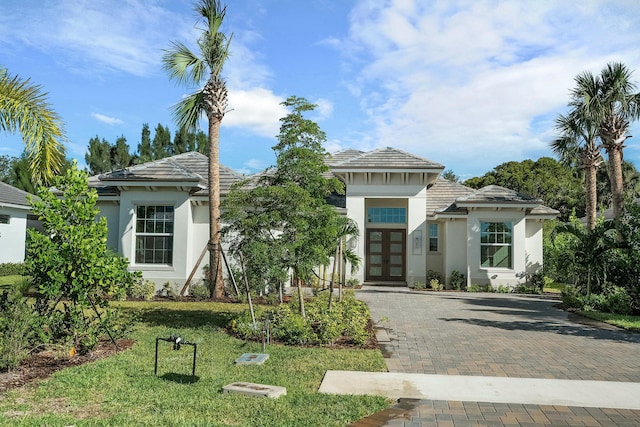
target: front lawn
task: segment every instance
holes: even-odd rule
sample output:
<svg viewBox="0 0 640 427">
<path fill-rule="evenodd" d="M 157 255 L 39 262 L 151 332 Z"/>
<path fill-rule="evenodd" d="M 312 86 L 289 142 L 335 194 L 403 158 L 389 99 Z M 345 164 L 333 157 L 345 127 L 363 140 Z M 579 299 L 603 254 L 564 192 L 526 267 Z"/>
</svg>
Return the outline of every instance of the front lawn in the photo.
<svg viewBox="0 0 640 427">
<path fill-rule="evenodd" d="M 260 343 L 248 343 L 229 336 L 221 328 L 245 305 L 213 303 L 143 302 L 119 302 L 114 304 L 129 314 L 139 316 L 132 336 L 137 342 L 132 349 L 94 363 L 60 371 L 37 386 L 28 386 L 8 392 L 5 399 L 0 400 L 0 425 L 97 425 L 248 426 L 343 426 L 387 407 L 391 403 L 382 397 L 364 396 L 339 396 L 319 394 L 317 390 L 326 370 L 386 371 L 385 363 L 379 350 L 364 350 L 292 347 L 272 345 L 267 348 L 269 359 L 261 366 L 236 366 L 233 361 L 244 352 L 262 352 Z M 287 395 L 275 400 L 221 393 L 222 386 L 237 381 L 246 381 L 287 387 Z M 156 337 L 167 337 L 177 333 L 184 339 L 197 344 L 197 381 L 189 384 L 193 351 L 191 346 L 184 346 L 180 351 L 172 351 L 170 343 L 160 341 L 158 377 L 153 376 Z"/>
<path fill-rule="evenodd" d="M 608 313 L 593 311 L 580 311 L 579 313 L 584 316 L 593 319 L 607 323 L 627 330 L 640 332 L 640 316 L 625 315 Z"/>
</svg>

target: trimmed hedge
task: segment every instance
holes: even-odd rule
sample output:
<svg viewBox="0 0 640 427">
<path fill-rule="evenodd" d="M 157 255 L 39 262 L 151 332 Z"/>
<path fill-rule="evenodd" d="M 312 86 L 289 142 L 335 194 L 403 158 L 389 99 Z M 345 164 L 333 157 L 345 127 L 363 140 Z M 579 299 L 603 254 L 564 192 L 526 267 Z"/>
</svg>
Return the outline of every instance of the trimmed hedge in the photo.
<svg viewBox="0 0 640 427">
<path fill-rule="evenodd" d="M 0 276 L 23 275 L 25 271 L 24 264 L 22 263 L 0 263 Z"/>
</svg>

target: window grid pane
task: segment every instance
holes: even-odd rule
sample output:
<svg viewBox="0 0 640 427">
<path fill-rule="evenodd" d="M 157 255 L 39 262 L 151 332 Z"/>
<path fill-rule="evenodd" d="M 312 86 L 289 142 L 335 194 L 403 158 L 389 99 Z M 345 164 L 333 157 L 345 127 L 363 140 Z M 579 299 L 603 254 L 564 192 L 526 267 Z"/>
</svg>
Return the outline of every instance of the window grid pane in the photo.
<svg viewBox="0 0 640 427">
<path fill-rule="evenodd" d="M 380 208 L 377 207 L 373 208 L 368 208 L 367 210 L 368 222 L 377 223 L 406 223 L 406 208 Z"/>
<path fill-rule="evenodd" d="M 174 206 L 153 206 L 141 205 L 136 208 L 137 219 L 136 220 L 136 247 L 135 262 L 141 264 L 172 264 L 173 246 Z"/>
<path fill-rule="evenodd" d="M 480 247 L 481 255 L 481 266 L 491 268 L 512 268 L 512 224 L 505 222 L 480 222 L 481 237 L 481 243 Z"/>
</svg>

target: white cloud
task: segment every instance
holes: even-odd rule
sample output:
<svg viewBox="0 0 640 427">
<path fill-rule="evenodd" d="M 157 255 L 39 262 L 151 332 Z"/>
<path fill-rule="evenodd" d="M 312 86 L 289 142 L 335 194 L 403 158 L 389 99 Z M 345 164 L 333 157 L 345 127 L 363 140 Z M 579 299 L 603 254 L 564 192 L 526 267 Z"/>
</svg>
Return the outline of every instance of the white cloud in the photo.
<svg viewBox="0 0 640 427">
<path fill-rule="evenodd" d="M 108 116 L 98 113 L 91 113 L 91 116 L 98 120 L 99 121 L 105 123 L 109 125 L 119 125 L 124 123 L 123 120 L 113 117 Z"/>
<path fill-rule="evenodd" d="M 495 165 L 508 160 L 518 160 L 548 148 L 555 115 L 565 108 L 575 75 L 584 70 L 598 72 L 609 61 L 624 61 L 632 70 L 640 67 L 640 10 L 630 1 L 563 2 L 541 1 L 531 2 L 471 1 L 423 2 L 407 0 L 383 3 L 372 0 L 359 2 L 350 15 L 349 37 L 339 43 L 331 39 L 331 45 L 342 47 L 345 62 L 359 70 L 345 85 L 353 96 L 359 97 L 361 106 L 371 122 L 369 135 L 376 146 L 395 146 L 433 159 L 451 167 L 472 168 L 483 165 L 478 172 L 485 172 L 488 160 Z M 611 23 L 620 21 L 624 24 L 617 26 L 613 37 Z"/>
<path fill-rule="evenodd" d="M 225 116 L 221 126 L 245 128 L 258 135 L 266 137 L 274 137 L 278 134 L 280 124 L 279 119 L 288 113 L 285 107 L 280 104 L 284 99 L 272 93 L 270 90 L 262 88 L 257 88 L 248 90 L 234 89 L 230 89 L 229 94 L 229 106 L 231 110 Z"/>
<path fill-rule="evenodd" d="M 314 112 L 316 113 L 317 117 L 311 120 L 316 120 L 320 121 L 328 118 L 332 115 L 333 111 L 333 103 L 327 99 L 321 98 L 313 102 L 317 106 Z"/>
</svg>

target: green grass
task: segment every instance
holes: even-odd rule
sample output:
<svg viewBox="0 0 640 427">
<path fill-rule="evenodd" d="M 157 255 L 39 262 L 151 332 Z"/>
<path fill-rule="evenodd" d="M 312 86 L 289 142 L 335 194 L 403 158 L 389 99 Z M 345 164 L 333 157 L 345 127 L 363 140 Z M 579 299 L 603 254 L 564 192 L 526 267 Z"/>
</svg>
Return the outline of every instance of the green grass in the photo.
<svg viewBox="0 0 640 427">
<path fill-rule="evenodd" d="M 137 342 L 132 349 L 94 363 L 60 371 L 38 385 L 10 391 L 0 403 L 0 425 L 31 425 L 120 426 L 124 425 L 221 426 L 342 426 L 388 407 L 391 403 L 382 397 L 325 395 L 316 392 L 327 369 L 386 371 L 384 360 L 379 350 L 356 350 L 289 347 L 274 345 L 268 346 L 269 359 L 261 366 L 236 366 L 233 361 L 244 352 L 262 352 L 260 343 L 247 343 L 229 336 L 221 329 L 236 312 L 245 309 L 244 305 L 209 303 L 160 303 L 118 302 L 117 306 L 139 318 L 133 337 Z M 287 387 L 287 395 L 276 399 L 268 399 L 220 393 L 222 386 L 237 381 L 246 381 Z M 186 340 L 197 343 L 197 382 L 185 383 L 191 373 L 192 347 L 184 346 L 180 351 L 172 351 L 170 343 L 160 342 L 158 377 L 153 376 L 156 337 L 167 337 L 176 332 Z"/>
<path fill-rule="evenodd" d="M 555 293 L 560 294 L 565 287 L 569 285 L 566 284 L 557 282 L 552 282 L 550 283 L 545 283 L 543 290 L 544 292 L 551 293 Z"/>
<path fill-rule="evenodd" d="M 25 276 L 17 275 L 11 275 L 7 276 L 0 276 L 0 288 L 7 288 L 13 285 L 15 285 L 19 283 L 25 279 Z"/>
<path fill-rule="evenodd" d="M 579 313 L 583 316 L 600 321 L 622 328 L 627 330 L 640 332 L 640 316 L 624 315 L 608 313 L 597 312 L 591 311 L 580 311 Z"/>
</svg>

